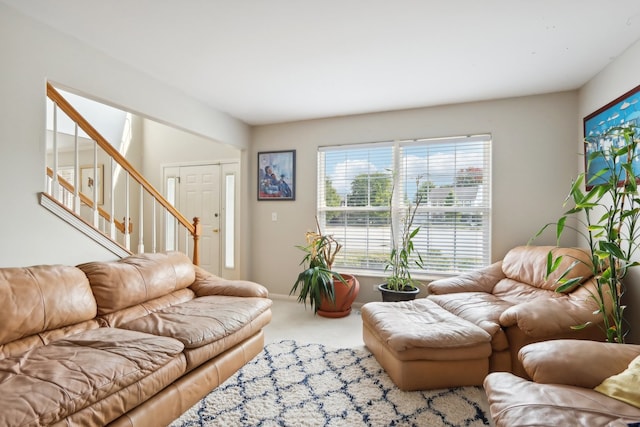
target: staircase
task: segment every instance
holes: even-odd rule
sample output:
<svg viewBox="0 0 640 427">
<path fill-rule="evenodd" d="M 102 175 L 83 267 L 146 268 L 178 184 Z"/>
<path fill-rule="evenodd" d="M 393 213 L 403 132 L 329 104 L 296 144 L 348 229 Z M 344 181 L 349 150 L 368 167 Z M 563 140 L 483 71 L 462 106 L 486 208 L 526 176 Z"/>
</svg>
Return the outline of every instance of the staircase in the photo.
<svg viewBox="0 0 640 427">
<path fill-rule="evenodd" d="M 45 173 L 45 191 L 40 194 L 40 204 L 118 256 L 125 257 L 135 253 L 164 251 L 178 248 L 178 239 L 184 239 L 186 251 L 192 258 L 194 264 L 199 265 L 199 251 L 198 242 L 201 232 L 198 217 L 191 222 L 186 218 L 127 161 L 125 157 L 90 124 L 49 82 L 47 88 L 47 97 L 53 103 L 52 118 L 53 125 L 47 144 L 47 165 Z M 70 120 L 73 124 L 73 134 L 59 131 L 59 124 Z M 167 241 L 166 235 L 174 236 L 174 241 Z"/>
</svg>

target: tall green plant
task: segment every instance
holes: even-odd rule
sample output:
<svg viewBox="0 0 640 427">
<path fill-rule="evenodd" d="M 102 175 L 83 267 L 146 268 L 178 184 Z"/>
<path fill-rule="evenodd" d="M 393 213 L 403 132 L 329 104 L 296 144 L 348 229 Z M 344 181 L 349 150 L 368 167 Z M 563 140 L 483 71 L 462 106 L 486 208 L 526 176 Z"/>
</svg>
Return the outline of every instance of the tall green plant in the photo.
<svg viewBox="0 0 640 427">
<path fill-rule="evenodd" d="M 420 227 L 413 228 L 413 225 L 417 211 L 425 196 L 425 192 L 417 191 L 415 203 L 409 205 L 404 215 L 400 220 L 400 226 L 398 231 L 393 223 L 393 215 L 391 215 L 392 220 L 391 231 L 391 239 L 393 246 L 389 256 L 385 263 L 385 272 L 391 272 L 386 278 L 387 289 L 397 291 L 417 289 L 418 282 L 412 278 L 410 270 L 413 263 L 419 268 L 423 268 L 423 261 L 419 252 L 415 249 L 413 240 L 420 230 Z M 392 187 L 390 202 L 390 210 L 393 210 L 393 199 L 395 192 L 395 183 Z M 416 180 L 416 188 L 420 190 L 420 176 Z M 415 251 L 415 258 L 412 263 L 411 257 Z"/>
<path fill-rule="evenodd" d="M 610 129 L 605 135 L 599 136 L 599 140 L 611 142 L 611 145 L 597 145 L 599 148 L 588 155 L 586 172 L 580 174 L 573 182 L 565 203 L 574 205 L 555 223 L 547 224 L 536 236 L 540 235 L 549 225 L 556 225 L 556 237 L 559 245 L 560 239 L 566 227 L 574 230 L 587 242 L 591 256 L 591 268 L 597 283 L 596 292 L 591 295 L 598 306 L 598 312 L 603 315 L 607 341 L 611 342 L 624 343 L 627 330 L 623 315 L 625 308 L 622 302 L 624 291 L 624 279 L 630 269 L 640 264 L 632 259 L 640 246 L 640 229 L 637 224 L 640 219 L 640 199 L 638 195 L 638 182 L 640 175 L 634 169 L 634 163 L 638 163 L 638 138 L 636 126 L 623 126 Z M 557 292 L 563 292 L 581 282 L 581 278 L 566 279 L 568 272 L 580 261 L 574 261 L 569 268 L 559 276 Z M 547 263 L 547 275 L 557 270 L 562 260 L 561 256 L 555 257 L 550 252 Z M 573 216 L 581 227 L 569 226 L 566 220 Z M 582 192 L 584 183 L 590 190 Z M 586 173 L 598 167 L 593 173 Z M 610 310 L 608 300 L 612 301 Z M 588 143 L 597 143 L 588 139 Z"/>
<path fill-rule="evenodd" d="M 347 283 L 339 273 L 332 271 L 332 266 L 337 254 L 343 246 L 330 235 L 322 234 L 317 218 L 316 219 L 316 231 L 306 233 L 307 246 L 296 246 L 306 253 L 300 264 L 305 266 L 304 270 L 299 274 L 290 292 L 291 295 L 300 289 L 297 301 L 302 302 L 306 305 L 307 300 L 315 314 L 319 309 L 324 297 L 335 304 L 335 293 L 334 280 L 336 279 L 347 285 Z"/>
</svg>

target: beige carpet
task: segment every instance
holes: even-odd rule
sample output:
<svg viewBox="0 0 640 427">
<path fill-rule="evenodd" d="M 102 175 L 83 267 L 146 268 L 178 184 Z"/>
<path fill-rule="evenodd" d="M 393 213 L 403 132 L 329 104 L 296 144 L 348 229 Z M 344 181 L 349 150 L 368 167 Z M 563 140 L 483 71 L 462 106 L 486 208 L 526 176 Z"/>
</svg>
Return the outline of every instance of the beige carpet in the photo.
<svg viewBox="0 0 640 427">
<path fill-rule="evenodd" d="M 284 340 L 294 340 L 298 342 L 323 344 L 334 347 L 345 348 L 364 348 L 362 336 L 362 322 L 359 307 L 354 306 L 351 315 L 341 318 L 326 318 L 314 315 L 310 307 L 296 302 L 295 299 L 272 295 L 273 304 L 272 309 L 272 319 L 265 329 L 265 343 L 276 342 Z"/>
</svg>

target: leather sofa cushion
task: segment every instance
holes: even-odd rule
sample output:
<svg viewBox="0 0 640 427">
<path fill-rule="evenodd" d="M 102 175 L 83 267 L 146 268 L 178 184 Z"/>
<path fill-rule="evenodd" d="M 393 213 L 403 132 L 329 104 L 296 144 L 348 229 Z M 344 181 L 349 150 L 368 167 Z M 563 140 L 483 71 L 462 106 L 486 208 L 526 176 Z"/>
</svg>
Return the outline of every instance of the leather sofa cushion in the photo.
<svg viewBox="0 0 640 427">
<path fill-rule="evenodd" d="M 102 322 L 96 319 L 91 320 L 60 328 L 40 333 L 36 335 L 32 335 L 0 346 L 0 359 L 21 354 L 32 348 L 38 347 L 63 338 L 69 336 L 85 331 L 100 327 Z"/>
<path fill-rule="evenodd" d="M 172 337 L 181 341 L 187 349 L 191 349 L 203 346 L 224 338 L 236 332 L 270 308 L 272 303 L 270 299 L 251 297 L 212 296 L 203 296 L 183 303 L 164 308 L 137 319 L 119 325 L 120 328 L 139 331 L 161 336 Z"/>
<path fill-rule="evenodd" d="M 491 294 L 478 292 L 468 292 L 464 293 L 460 293 L 429 296 L 429 300 L 434 302 L 449 312 L 466 320 L 480 327 L 492 336 L 496 334 L 500 329 L 499 317 L 502 312 L 513 305 Z"/>
<path fill-rule="evenodd" d="M 195 295 L 191 289 L 185 288 L 146 302 L 129 307 L 125 309 L 119 310 L 100 317 L 100 319 L 112 327 L 120 327 L 120 325 L 162 309 L 194 299 Z"/>
<path fill-rule="evenodd" d="M 234 333 L 216 341 L 199 347 L 186 349 L 182 352 L 185 356 L 187 364 L 187 371 L 190 371 L 214 358 L 242 342 L 247 340 L 251 337 L 260 334 L 262 329 L 269 324 L 272 317 L 271 310 L 266 310 L 259 315 L 253 320 Z"/>
<path fill-rule="evenodd" d="M 169 338 L 157 337 L 142 333 L 111 328 L 100 328 L 77 334 L 28 351 L 20 355 L 0 360 L 0 425 L 48 425 L 53 424 L 143 379 L 169 363 L 175 363 L 176 358 L 181 359 L 181 369 L 174 372 L 175 380 L 184 372 L 185 364 L 182 354 L 183 346 L 179 341 Z M 147 398 L 148 391 L 140 390 L 137 395 L 139 399 Z"/>
<path fill-rule="evenodd" d="M 0 313 L 0 345 L 46 331 L 64 327 L 92 319 L 96 316 L 96 303 L 87 279 L 81 270 L 71 266 L 54 265 L 50 266 L 37 266 L 22 268 L 0 268 L 0 299 L 2 306 Z"/>
<path fill-rule="evenodd" d="M 640 355 L 640 345 L 611 343 L 602 341 L 597 341 L 566 339 L 539 342 L 525 346 L 519 351 L 519 356 L 528 375 L 537 383 L 553 383 L 569 385 L 586 388 L 594 388 L 606 379 L 623 371 L 627 368 L 631 361 Z"/>
<path fill-rule="evenodd" d="M 576 265 L 565 278 L 583 277 L 583 282 L 592 276 L 592 272 L 590 258 L 587 252 L 578 248 L 562 248 L 551 246 L 520 246 L 511 249 L 505 256 L 502 262 L 502 268 L 506 277 L 538 288 L 554 291 L 557 287 L 555 280 L 577 259 L 583 261 Z M 547 259 L 549 251 L 553 251 L 554 258 L 562 254 L 563 260 L 558 269 L 546 279 Z"/>
<path fill-rule="evenodd" d="M 502 328 L 499 320 L 501 313 L 513 305 L 511 303 L 501 299 L 491 294 L 480 292 L 464 292 L 460 293 L 437 295 L 430 295 L 428 299 L 436 303 L 441 307 L 451 313 L 459 317 L 476 325 L 486 331 L 491 337 L 491 345 L 493 350 L 500 351 L 508 349 L 509 345 L 508 340 Z"/>
<path fill-rule="evenodd" d="M 640 409 L 608 397 L 590 389 L 566 385 L 534 383 L 512 374 L 503 372 L 493 372 L 486 377 L 484 384 L 491 410 L 491 414 L 496 427 L 529 426 L 625 426 L 629 423 L 640 421 Z"/>
<path fill-rule="evenodd" d="M 561 297 L 567 294 L 559 294 L 552 290 L 548 290 L 530 286 L 530 285 L 507 278 L 498 282 L 494 288 L 493 295 L 514 305 L 531 301 L 541 298 L 545 299 Z"/>
<path fill-rule="evenodd" d="M 592 296 L 596 292 L 595 278 L 592 278 L 570 293 L 560 293 L 538 289 L 536 293 L 528 294 L 528 299 L 522 296 L 522 301 L 505 310 L 500 317 L 500 322 L 503 327 L 517 326 L 522 332 L 538 341 L 551 338 L 570 338 L 574 334 L 576 338 L 582 335 L 582 339 L 601 340 L 604 336 L 601 329 L 602 316 Z M 572 327 L 585 324 L 591 324 L 587 328 L 571 332 Z M 512 292 L 502 298 L 511 298 L 515 294 Z"/>
<path fill-rule="evenodd" d="M 134 305 L 139 304 L 187 287 L 195 281 L 195 273 L 194 266 L 187 256 L 179 252 L 167 252 L 169 253 L 144 254 L 128 257 L 114 262 L 94 262 L 82 264 L 78 266 L 87 275 L 97 303 L 99 315 L 105 315 Z"/>
</svg>

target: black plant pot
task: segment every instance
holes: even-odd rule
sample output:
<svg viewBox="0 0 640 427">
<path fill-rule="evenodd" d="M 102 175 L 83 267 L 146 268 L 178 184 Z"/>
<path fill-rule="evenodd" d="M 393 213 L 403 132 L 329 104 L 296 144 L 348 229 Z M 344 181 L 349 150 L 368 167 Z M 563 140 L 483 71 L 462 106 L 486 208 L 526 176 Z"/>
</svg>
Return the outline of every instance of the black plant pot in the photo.
<svg viewBox="0 0 640 427">
<path fill-rule="evenodd" d="M 382 295 L 382 302 L 393 302 L 414 300 L 419 293 L 421 289 L 413 288 L 408 288 L 405 290 L 398 291 L 387 289 L 387 285 L 388 284 L 384 283 L 377 286 Z"/>
</svg>

